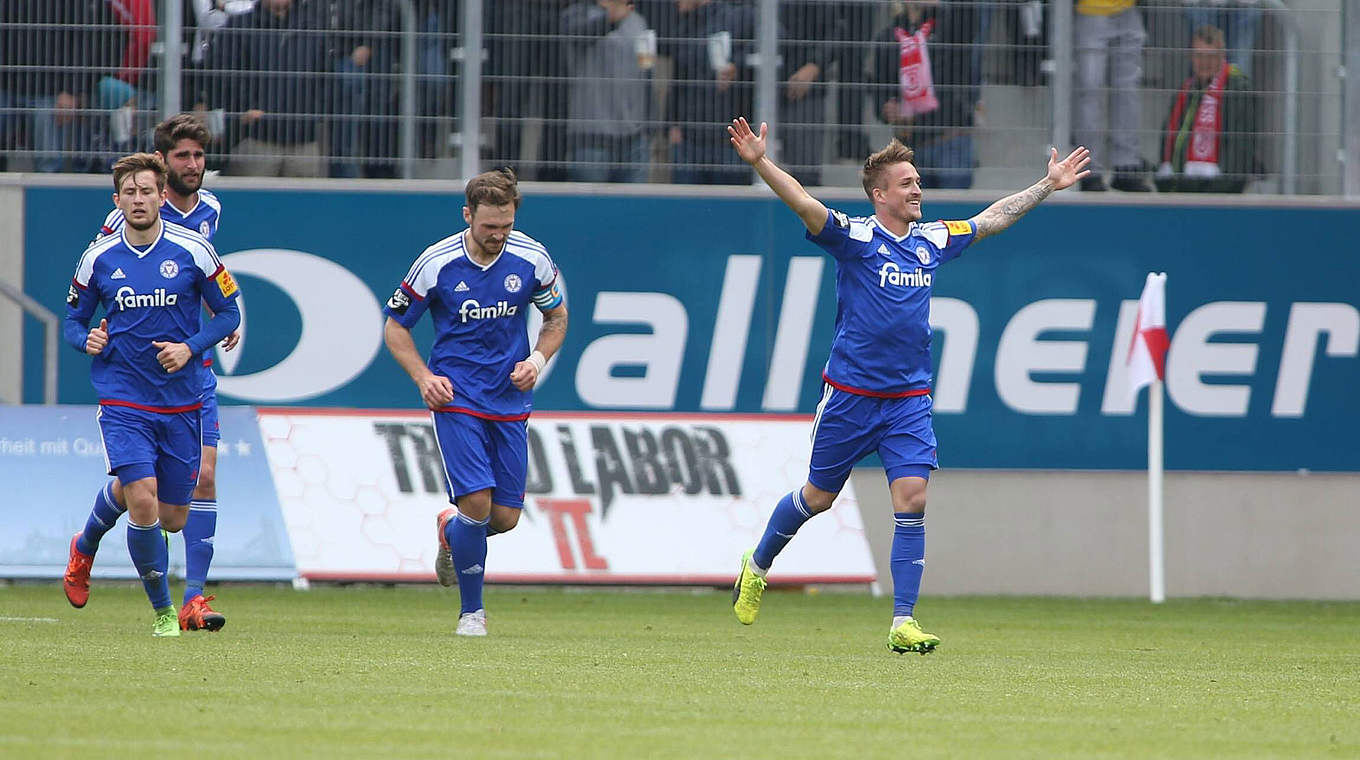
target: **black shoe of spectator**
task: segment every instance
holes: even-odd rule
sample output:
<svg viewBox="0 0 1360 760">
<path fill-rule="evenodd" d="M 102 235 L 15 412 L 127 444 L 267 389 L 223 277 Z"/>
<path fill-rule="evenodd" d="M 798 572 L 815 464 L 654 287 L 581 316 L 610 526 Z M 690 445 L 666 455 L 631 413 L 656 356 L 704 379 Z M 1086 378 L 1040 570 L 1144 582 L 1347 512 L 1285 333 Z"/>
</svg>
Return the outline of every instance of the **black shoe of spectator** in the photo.
<svg viewBox="0 0 1360 760">
<path fill-rule="evenodd" d="M 1098 174 L 1092 174 L 1085 177 L 1080 180 L 1080 190 L 1084 192 L 1102 192 L 1107 190 L 1102 176 Z"/>
<path fill-rule="evenodd" d="M 863 132 L 855 131 L 848 131 L 840 134 L 836 141 L 836 154 L 838 158 L 859 160 L 863 160 L 873 152 L 867 138 Z"/>
<path fill-rule="evenodd" d="M 1112 189 L 1127 192 L 1151 192 L 1153 189 L 1148 179 L 1145 166 L 1140 165 L 1116 167 L 1113 178 L 1110 184 Z"/>
</svg>

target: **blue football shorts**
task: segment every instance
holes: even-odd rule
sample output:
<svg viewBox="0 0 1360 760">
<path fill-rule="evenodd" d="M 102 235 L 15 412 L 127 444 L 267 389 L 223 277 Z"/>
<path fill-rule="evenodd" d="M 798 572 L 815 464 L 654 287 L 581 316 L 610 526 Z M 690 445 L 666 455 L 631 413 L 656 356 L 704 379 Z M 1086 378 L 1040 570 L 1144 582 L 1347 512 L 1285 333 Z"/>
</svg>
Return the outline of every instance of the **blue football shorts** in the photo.
<svg viewBox="0 0 1360 760">
<path fill-rule="evenodd" d="M 201 456 L 202 440 L 199 410 L 176 413 L 161 413 L 114 405 L 101 405 L 97 414 L 109 474 L 114 475 L 125 485 L 151 476 L 157 479 L 158 498 L 163 503 L 180 506 L 189 504 L 197 482 Z"/>
<path fill-rule="evenodd" d="M 524 504 L 527 464 L 527 420 L 509 421 L 494 421 L 459 412 L 433 412 L 433 418 L 436 437 L 444 465 L 451 504 L 456 502 L 457 497 L 485 489 L 492 488 L 492 503 L 508 507 L 522 508 Z"/>
<path fill-rule="evenodd" d="M 202 446 L 217 448 L 220 438 L 220 429 L 218 405 L 216 395 L 217 379 L 215 374 L 210 367 L 204 366 L 204 386 L 201 398 L 202 402 L 201 412 Z"/>
<path fill-rule="evenodd" d="M 889 483 L 898 478 L 912 476 L 928 479 L 931 471 L 938 468 L 935 436 L 932 424 L 932 398 L 928 395 L 899 398 L 878 398 L 851 393 L 826 385 L 813 423 L 811 460 L 808 480 L 815 487 L 833 493 L 840 493 L 854 465 L 871 452 L 877 451 L 883 464 Z"/>
</svg>

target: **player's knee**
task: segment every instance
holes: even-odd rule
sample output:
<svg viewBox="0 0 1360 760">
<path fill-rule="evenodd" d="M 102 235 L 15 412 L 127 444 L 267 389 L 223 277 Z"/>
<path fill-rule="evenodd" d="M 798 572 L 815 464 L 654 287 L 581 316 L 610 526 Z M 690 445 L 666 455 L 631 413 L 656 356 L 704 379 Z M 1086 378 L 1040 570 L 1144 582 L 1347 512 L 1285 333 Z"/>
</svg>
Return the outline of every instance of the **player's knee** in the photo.
<svg viewBox="0 0 1360 760">
<path fill-rule="evenodd" d="M 497 533 L 506 533 L 513 529 L 517 526 L 522 510 L 505 507 L 500 507 L 498 504 L 493 510 L 491 515 L 490 528 Z"/>
<path fill-rule="evenodd" d="M 206 500 L 211 501 L 216 499 L 215 473 L 208 471 L 202 471 L 194 489 L 193 496 L 193 500 Z"/>
<path fill-rule="evenodd" d="M 894 507 L 894 512 L 905 513 L 920 513 L 924 511 L 926 506 L 926 491 L 923 489 L 918 492 L 911 493 L 899 500 L 895 500 Z"/>
<path fill-rule="evenodd" d="M 803 501 L 809 511 L 814 514 L 826 511 L 832 506 L 838 493 L 823 490 L 808 483 L 802 490 Z"/>
<path fill-rule="evenodd" d="M 459 512 L 469 518 L 476 520 L 483 520 L 489 518 L 492 508 L 491 489 L 486 489 L 459 496 L 456 500 L 456 505 Z"/>
<path fill-rule="evenodd" d="M 162 529 L 168 532 L 175 533 L 182 530 L 187 521 L 189 510 L 188 505 L 172 505 L 160 503 L 159 515 Z"/>
</svg>

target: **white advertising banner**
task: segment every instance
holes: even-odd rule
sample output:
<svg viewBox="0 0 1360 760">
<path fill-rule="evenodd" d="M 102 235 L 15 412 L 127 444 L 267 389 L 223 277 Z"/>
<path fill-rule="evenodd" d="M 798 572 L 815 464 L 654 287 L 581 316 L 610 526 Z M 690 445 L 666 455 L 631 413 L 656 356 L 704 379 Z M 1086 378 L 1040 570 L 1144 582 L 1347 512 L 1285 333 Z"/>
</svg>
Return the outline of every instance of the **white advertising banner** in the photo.
<svg viewBox="0 0 1360 760">
<path fill-rule="evenodd" d="M 810 417 L 799 415 L 536 413 L 530 420 L 526 509 L 514 531 L 490 538 L 487 566 L 488 581 L 539 583 L 640 583 L 718 585 L 732 582 L 741 553 L 757 544 L 769 515 L 782 495 L 807 480 Z M 261 429 L 300 576 L 314 580 L 431 581 L 437 548 L 435 517 L 447 504 L 443 466 L 428 412 L 260 409 Z M 831 511 L 808 522 L 779 558 L 770 576 L 775 583 L 870 583 L 876 576 L 854 493 L 849 483 Z"/>
</svg>

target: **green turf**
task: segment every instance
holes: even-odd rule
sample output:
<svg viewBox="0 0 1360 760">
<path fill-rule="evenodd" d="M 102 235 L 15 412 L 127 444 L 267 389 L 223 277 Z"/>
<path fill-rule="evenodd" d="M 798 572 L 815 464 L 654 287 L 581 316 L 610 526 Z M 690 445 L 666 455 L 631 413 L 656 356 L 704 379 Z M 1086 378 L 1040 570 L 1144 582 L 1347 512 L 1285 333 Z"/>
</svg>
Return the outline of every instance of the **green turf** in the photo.
<svg viewBox="0 0 1360 760">
<path fill-rule="evenodd" d="M 229 617 L 224 631 L 153 640 L 151 612 L 139 587 L 96 582 L 89 607 L 71 610 L 57 584 L 0 586 L 0 758 L 269 757 L 650 758 L 1017 758 L 1196 757 L 1253 758 L 1360 757 L 1360 604 L 1176 601 L 1155 607 L 1141 601 L 990 598 L 928 599 L 917 611 L 927 630 L 942 636 L 942 649 L 929 656 L 891 654 L 885 647 L 890 602 L 853 594 L 768 593 L 759 621 L 749 629 L 734 622 L 726 593 L 582 592 L 496 588 L 487 594 L 491 637 L 472 641 L 452 636 L 457 593 L 431 588 L 325 588 L 303 593 L 276 587 L 225 587 L 215 605 Z"/>
</svg>

